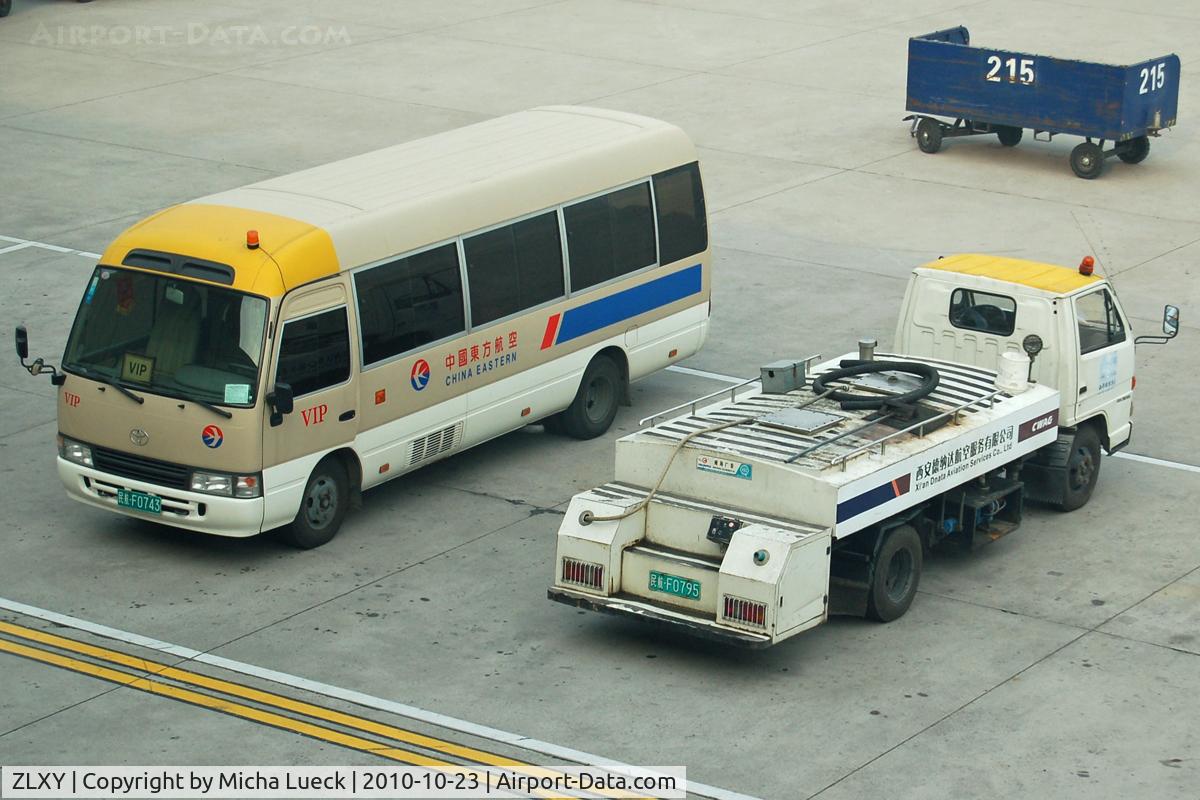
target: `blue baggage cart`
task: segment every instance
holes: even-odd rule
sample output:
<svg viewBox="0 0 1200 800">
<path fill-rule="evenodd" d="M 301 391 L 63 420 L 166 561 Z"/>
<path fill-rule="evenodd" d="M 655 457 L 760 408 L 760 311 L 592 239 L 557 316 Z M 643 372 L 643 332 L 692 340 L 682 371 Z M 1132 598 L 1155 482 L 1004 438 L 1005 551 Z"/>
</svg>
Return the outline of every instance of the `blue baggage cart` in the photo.
<svg viewBox="0 0 1200 800">
<path fill-rule="evenodd" d="M 1125 67 L 970 46 L 968 29 L 960 26 L 909 39 L 906 110 L 914 113 L 905 117 L 921 151 L 937 153 L 944 138 L 994 133 L 1004 146 L 1015 146 L 1022 138 L 1023 129 L 1032 129 L 1034 138 L 1047 141 L 1057 134 L 1072 134 L 1086 139 L 1072 150 L 1069 163 L 1077 176 L 1084 178 L 1097 178 L 1106 159 L 1115 156 L 1132 165 L 1145 159 L 1150 149 L 1149 137 L 1176 123 L 1181 60 L 1174 53 Z M 936 117 L 954 118 L 953 124 Z"/>
</svg>

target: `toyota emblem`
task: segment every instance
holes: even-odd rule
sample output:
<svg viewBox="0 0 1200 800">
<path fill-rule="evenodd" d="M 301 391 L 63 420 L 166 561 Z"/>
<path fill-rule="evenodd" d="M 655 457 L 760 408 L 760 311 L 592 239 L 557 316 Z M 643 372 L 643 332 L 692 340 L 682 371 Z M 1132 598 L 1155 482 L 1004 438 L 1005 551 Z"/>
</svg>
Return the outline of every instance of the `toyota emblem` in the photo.
<svg viewBox="0 0 1200 800">
<path fill-rule="evenodd" d="M 150 438 L 148 433 L 144 429 L 138 428 L 130 430 L 129 438 L 134 445 L 143 446 L 147 444 Z"/>
</svg>

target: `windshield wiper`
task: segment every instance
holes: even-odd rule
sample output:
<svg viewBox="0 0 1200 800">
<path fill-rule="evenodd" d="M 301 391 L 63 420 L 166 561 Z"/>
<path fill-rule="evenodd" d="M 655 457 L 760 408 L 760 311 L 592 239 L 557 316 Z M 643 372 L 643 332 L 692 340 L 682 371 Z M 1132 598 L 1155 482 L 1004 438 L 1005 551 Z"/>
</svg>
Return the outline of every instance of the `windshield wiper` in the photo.
<svg viewBox="0 0 1200 800">
<path fill-rule="evenodd" d="M 231 419 L 233 417 L 232 413 L 218 406 L 203 400 L 194 398 L 177 398 L 179 399 L 192 402 L 199 405 L 227 419 Z"/>
<path fill-rule="evenodd" d="M 76 366 L 70 367 L 84 376 L 103 383 L 117 390 L 124 395 L 140 405 L 145 403 L 145 399 L 113 380 L 104 376 L 99 373 L 87 368 L 83 368 Z"/>
</svg>

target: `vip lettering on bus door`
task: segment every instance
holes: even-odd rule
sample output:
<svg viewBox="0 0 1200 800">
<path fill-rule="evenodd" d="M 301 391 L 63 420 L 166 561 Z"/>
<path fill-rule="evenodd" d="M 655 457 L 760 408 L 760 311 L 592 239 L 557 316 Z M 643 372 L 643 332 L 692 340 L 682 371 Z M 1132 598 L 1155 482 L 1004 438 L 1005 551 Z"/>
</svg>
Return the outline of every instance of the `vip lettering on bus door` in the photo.
<svg viewBox="0 0 1200 800">
<path fill-rule="evenodd" d="M 328 410 L 327 404 L 320 404 L 301 411 L 302 418 L 306 427 L 312 425 L 319 424 L 323 422 Z"/>
<path fill-rule="evenodd" d="M 79 395 L 65 390 L 63 396 L 65 404 L 72 408 L 80 406 L 81 399 Z"/>
</svg>

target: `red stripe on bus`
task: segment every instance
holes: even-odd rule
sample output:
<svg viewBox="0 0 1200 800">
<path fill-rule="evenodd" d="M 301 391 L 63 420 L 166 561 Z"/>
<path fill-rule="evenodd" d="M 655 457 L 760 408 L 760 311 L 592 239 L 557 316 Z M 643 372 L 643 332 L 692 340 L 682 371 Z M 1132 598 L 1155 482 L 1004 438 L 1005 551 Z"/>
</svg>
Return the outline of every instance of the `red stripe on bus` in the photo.
<svg viewBox="0 0 1200 800">
<path fill-rule="evenodd" d="M 541 350 L 549 349 L 553 345 L 558 329 L 561 317 L 561 313 L 555 313 L 548 320 L 541 346 Z"/>
</svg>

